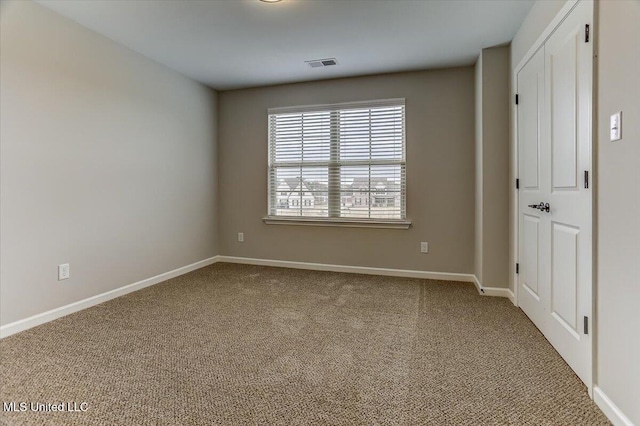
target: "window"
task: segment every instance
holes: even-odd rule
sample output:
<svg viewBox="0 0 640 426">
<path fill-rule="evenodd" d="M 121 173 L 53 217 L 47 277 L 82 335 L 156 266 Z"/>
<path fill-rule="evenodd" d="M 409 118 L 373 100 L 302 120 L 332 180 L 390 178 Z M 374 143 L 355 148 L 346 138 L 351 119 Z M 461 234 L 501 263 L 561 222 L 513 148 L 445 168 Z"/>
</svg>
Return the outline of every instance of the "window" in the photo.
<svg viewBox="0 0 640 426">
<path fill-rule="evenodd" d="M 330 221 L 406 221 L 406 208 L 405 99 L 387 100 L 303 107 L 278 108 L 269 110 L 269 218 L 311 218 Z M 285 193 L 290 202 L 285 203 L 281 201 Z"/>
</svg>

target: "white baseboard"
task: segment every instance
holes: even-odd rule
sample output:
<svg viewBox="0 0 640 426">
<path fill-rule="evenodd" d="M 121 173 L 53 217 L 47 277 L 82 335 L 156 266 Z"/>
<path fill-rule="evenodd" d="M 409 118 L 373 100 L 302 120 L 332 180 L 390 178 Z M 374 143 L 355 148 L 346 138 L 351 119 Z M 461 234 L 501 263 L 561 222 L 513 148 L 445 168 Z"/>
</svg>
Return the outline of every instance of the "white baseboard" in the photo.
<svg viewBox="0 0 640 426">
<path fill-rule="evenodd" d="M 484 287 L 480 282 L 477 277 L 478 276 L 473 275 L 473 282 L 477 289 L 480 294 L 485 296 L 502 297 L 508 298 L 513 304 L 517 306 L 514 293 L 508 288 L 488 287 Z"/>
<path fill-rule="evenodd" d="M 279 267 L 297 269 L 350 273 L 415 278 L 451 281 L 472 282 L 474 276 L 470 274 L 434 272 L 370 267 L 352 266 L 303 262 L 263 259 L 241 257 L 225 256 L 219 256 L 218 262 Z"/>
<path fill-rule="evenodd" d="M 593 391 L 593 398 L 595 403 L 612 423 L 615 426 L 633 426 L 633 423 L 624 414 L 608 397 L 602 390 L 601 388 L 596 385 Z"/>
<path fill-rule="evenodd" d="M 474 273 L 473 278 L 473 282 L 479 294 L 484 295 L 484 289 L 478 279 L 476 275 Z"/>
<path fill-rule="evenodd" d="M 70 314 L 127 294 L 156 284 L 217 262 L 219 256 L 215 256 L 192 264 L 140 281 L 94 296 L 20 320 L 5 325 L 0 327 L 0 339 L 11 335 L 54 320 Z"/>
<path fill-rule="evenodd" d="M 28 329 L 118 297 L 167 280 L 206 266 L 219 262 L 279 267 L 298 269 L 389 276 L 450 281 L 469 282 L 474 283 L 480 294 L 487 296 L 508 297 L 515 305 L 515 299 L 511 290 L 503 288 L 491 288 L 483 287 L 474 274 L 452 273 L 367 267 L 276 260 L 226 256 L 215 256 L 132 284 L 131 284 L 76 302 L 5 325 L 0 327 L 0 339 Z"/>
<path fill-rule="evenodd" d="M 484 287 L 484 295 L 488 296 L 501 297 L 508 298 L 515 306 L 515 298 L 513 293 L 510 289 L 506 288 Z"/>
<path fill-rule="evenodd" d="M 453 281 L 468 282 L 474 283 L 480 295 L 509 298 L 515 306 L 515 298 L 513 292 L 507 288 L 501 288 L 483 287 L 477 278 L 474 274 L 452 273 L 382 268 L 340 265 L 289 261 L 227 256 L 218 256 L 218 262 L 290 268 L 297 269 L 364 274 L 414 278 Z"/>
</svg>

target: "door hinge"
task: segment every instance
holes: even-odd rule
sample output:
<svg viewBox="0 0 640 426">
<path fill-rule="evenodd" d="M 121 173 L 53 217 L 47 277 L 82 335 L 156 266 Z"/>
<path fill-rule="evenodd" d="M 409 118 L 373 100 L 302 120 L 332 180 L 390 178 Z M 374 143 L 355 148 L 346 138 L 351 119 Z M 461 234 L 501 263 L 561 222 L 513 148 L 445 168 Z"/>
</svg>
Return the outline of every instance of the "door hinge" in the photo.
<svg viewBox="0 0 640 426">
<path fill-rule="evenodd" d="M 515 104 L 518 105 L 519 103 L 519 96 L 517 93 L 515 96 Z"/>
<path fill-rule="evenodd" d="M 585 26 L 585 43 L 588 43 L 590 40 L 590 26 L 591 25 L 587 24 Z"/>
<path fill-rule="evenodd" d="M 516 186 L 515 184 L 517 190 L 518 188 L 519 190 L 519 179 L 516 179 Z"/>
<path fill-rule="evenodd" d="M 519 263 L 516 263 L 516 274 L 519 274 Z"/>
<path fill-rule="evenodd" d="M 589 321 L 587 316 L 584 316 L 584 334 L 587 335 L 589 334 Z"/>
<path fill-rule="evenodd" d="M 588 171 L 584 171 L 584 188 L 589 188 L 589 173 Z"/>
</svg>

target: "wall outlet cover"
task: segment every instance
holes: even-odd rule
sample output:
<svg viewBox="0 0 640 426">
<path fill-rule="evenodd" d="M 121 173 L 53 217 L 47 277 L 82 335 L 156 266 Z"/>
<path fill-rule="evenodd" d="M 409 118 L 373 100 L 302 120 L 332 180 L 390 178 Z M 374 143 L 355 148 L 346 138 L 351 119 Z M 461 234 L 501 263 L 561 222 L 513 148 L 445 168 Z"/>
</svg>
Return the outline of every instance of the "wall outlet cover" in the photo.
<svg viewBox="0 0 640 426">
<path fill-rule="evenodd" d="M 69 278 L 70 276 L 70 266 L 67 262 L 67 264 L 62 264 L 58 265 L 58 280 L 65 280 Z"/>
</svg>

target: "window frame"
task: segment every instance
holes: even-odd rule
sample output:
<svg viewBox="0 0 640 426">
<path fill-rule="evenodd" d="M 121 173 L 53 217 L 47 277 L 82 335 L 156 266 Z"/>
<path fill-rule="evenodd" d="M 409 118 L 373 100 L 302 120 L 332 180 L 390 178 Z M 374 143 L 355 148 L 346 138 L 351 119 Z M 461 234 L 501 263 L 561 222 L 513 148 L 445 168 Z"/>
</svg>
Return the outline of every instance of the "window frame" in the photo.
<svg viewBox="0 0 640 426">
<path fill-rule="evenodd" d="M 267 148 L 268 152 L 267 173 L 267 214 L 262 220 L 267 224 L 363 227 L 407 229 L 412 225 L 407 216 L 407 156 L 406 133 L 406 102 L 405 98 L 387 99 L 327 104 L 271 108 L 267 110 L 268 133 Z M 400 212 L 401 218 L 396 219 L 386 218 L 357 218 L 340 216 L 340 209 L 342 190 L 331 191 L 333 176 L 339 175 L 330 171 L 351 165 L 343 163 L 336 159 L 336 154 L 340 149 L 340 141 L 332 121 L 330 133 L 329 158 L 325 163 L 328 169 L 327 202 L 327 216 L 297 216 L 271 215 L 272 207 L 277 206 L 278 198 L 278 188 L 271 181 L 273 169 L 278 166 L 272 165 L 272 116 L 280 114 L 296 114 L 320 112 L 339 113 L 346 110 L 389 107 L 399 107 L 403 107 L 402 116 L 402 158 L 398 160 L 385 159 L 367 162 L 370 166 L 383 165 L 400 165 L 402 176 L 400 187 Z M 370 196 L 373 193 L 369 187 Z"/>
</svg>

